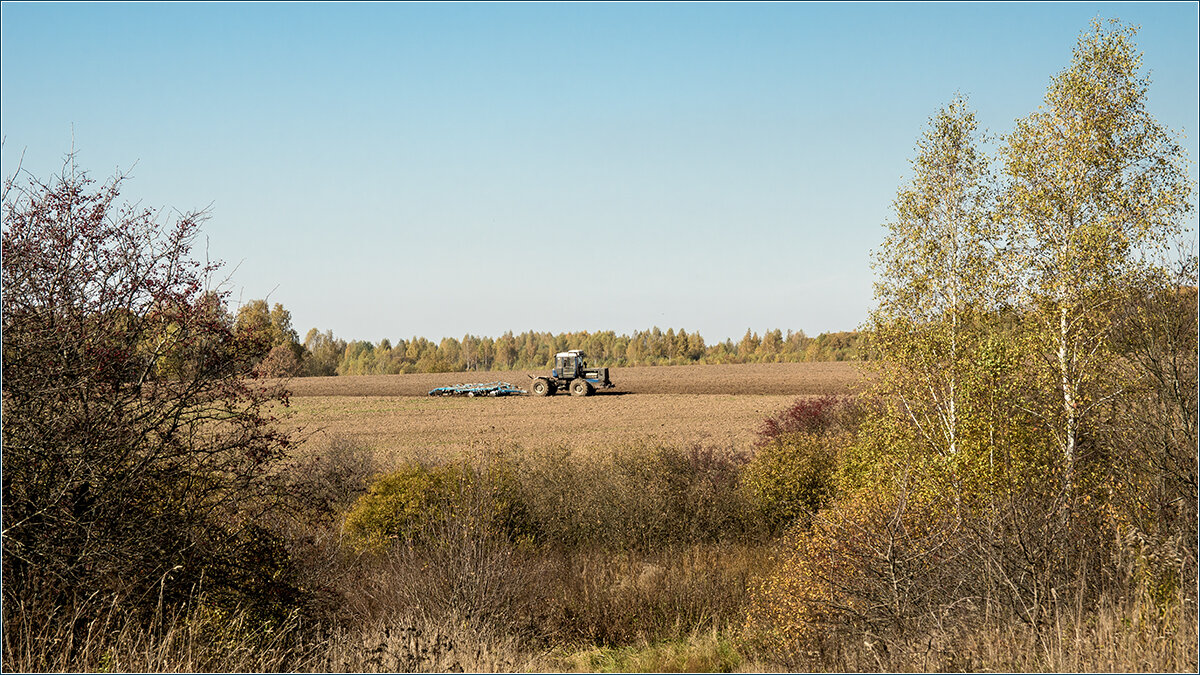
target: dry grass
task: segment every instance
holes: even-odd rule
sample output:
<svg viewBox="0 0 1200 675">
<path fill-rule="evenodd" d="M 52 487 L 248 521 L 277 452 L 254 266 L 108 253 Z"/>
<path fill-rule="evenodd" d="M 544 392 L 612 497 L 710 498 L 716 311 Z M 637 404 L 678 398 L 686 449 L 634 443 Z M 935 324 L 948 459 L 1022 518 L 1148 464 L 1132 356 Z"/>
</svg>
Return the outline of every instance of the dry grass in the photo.
<svg viewBox="0 0 1200 675">
<path fill-rule="evenodd" d="M 767 672 L 783 670 L 850 672 L 1197 672 L 1197 625 L 1195 607 L 1147 615 L 1134 608 L 1107 605 L 1081 614 L 1068 610 L 1055 617 L 1054 625 L 1036 632 L 1020 622 L 985 621 L 975 625 L 948 626 L 945 634 L 929 635 L 927 651 L 890 654 L 871 641 L 846 637 L 814 661 L 787 663 L 774 660 L 715 623 L 683 626 L 666 639 L 641 637 L 626 645 L 605 647 L 580 645 L 574 649 L 531 648 L 514 637 L 482 631 L 455 616 L 431 619 L 396 612 L 365 623 L 339 626 L 329 631 L 308 632 L 291 623 L 267 630 L 247 624 L 241 616 L 185 615 L 167 619 L 164 631 L 149 631 L 113 611 L 91 620 L 48 628 L 44 617 L 9 609 L 4 639 L 4 671 L 30 672 L 538 672 L 551 671 L 618 672 Z M 618 574 L 618 590 L 627 582 Z M 612 617 L 627 622 L 632 616 Z"/>
<path fill-rule="evenodd" d="M 527 380 L 521 371 L 314 378 L 300 378 L 289 383 L 293 393 L 290 422 L 316 437 L 340 436 L 370 447 L 384 466 L 409 460 L 445 458 L 479 447 L 527 447 L 565 446 L 576 449 L 695 444 L 747 448 L 764 418 L 791 403 L 798 396 L 849 392 L 861 371 L 852 363 L 802 363 L 620 368 L 611 371 L 617 389 L 593 397 L 575 398 L 563 394 L 548 399 L 529 396 L 490 399 L 428 397 L 428 389 L 466 381 L 506 380 L 522 386 Z"/>
<path fill-rule="evenodd" d="M 1053 621 L 1037 630 L 1017 620 L 1001 617 L 958 620 L 920 637 L 910 649 L 890 650 L 878 638 L 847 635 L 834 636 L 814 658 L 788 664 L 791 669 L 859 672 L 1197 672 L 1197 618 L 1195 604 L 1185 601 L 1166 610 L 1135 602 L 1114 603 L 1106 599 L 1096 608 L 1067 607 L 1053 608 Z"/>
<path fill-rule="evenodd" d="M 9 614 L 4 635 L 4 672 L 455 672 L 531 672 L 551 669 L 541 652 L 522 649 L 514 638 L 478 629 L 451 615 L 436 619 L 395 613 L 371 623 L 316 630 L 293 621 L 270 627 L 256 626 L 241 614 L 221 615 L 201 611 L 168 616 L 157 630 L 135 622 L 114 608 L 91 620 L 47 624 L 44 618 L 18 610 Z"/>
<path fill-rule="evenodd" d="M 987 631 L 981 631 L 961 640 L 960 650 L 977 656 L 961 663 L 962 667 L 977 670 L 1011 670 L 1017 672 L 1197 672 L 1197 619 L 1194 606 L 1185 609 L 1177 605 L 1165 612 L 1142 605 L 1119 607 L 1106 603 L 1098 609 L 1082 612 L 1074 608 L 1055 609 L 1053 625 L 1038 636 L 1021 624 L 1012 622 Z"/>
<path fill-rule="evenodd" d="M 746 663 L 734 640 L 714 627 L 708 630 L 696 630 L 681 639 L 653 643 L 644 641 L 639 644 L 614 648 L 600 648 L 581 651 L 561 659 L 563 670 L 575 672 L 764 672 L 766 665 L 759 663 Z"/>
</svg>

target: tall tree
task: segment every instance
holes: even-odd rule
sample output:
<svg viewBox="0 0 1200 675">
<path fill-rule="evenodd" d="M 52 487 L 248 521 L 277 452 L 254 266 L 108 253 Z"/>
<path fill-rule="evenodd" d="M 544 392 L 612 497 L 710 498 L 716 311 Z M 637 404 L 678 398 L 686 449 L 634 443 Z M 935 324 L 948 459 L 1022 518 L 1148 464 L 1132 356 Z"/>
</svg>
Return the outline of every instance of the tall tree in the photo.
<svg viewBox="0 0 1200 675">
<path fill-rule="evenodd" d="M 874 255 L 878 279 L 875 288 L 878 305 L 870 317 L 874 347 L 882 361 L 882 385 L 900 404 L 902 417 L 907 417 L 922 444 L 936 453 L 954 456 L 961 448 L 966 409 L 970 402 L 988 318 L 997 308 L 1001 286 L 997 277 L 996 233 L 990 213 L 991 195 L 988 159 L 977 147 L 980 139 L 975 116 L 963 98 L 956 98 L 933 117 L 918 144 L 911 182 L 899 189 L 894 205 L 896 216 L 880 249 Z"/>
<path fill-rule="evenodd" d="M 752 333 L 749 327 L 742 339 L 738 344 L 737 351 L 738 356 L 744 360 L 749 360 L 757 350 L 761 342 L 756 332 Z"/>
<path fill-rule="evenodd" d="M 1113 310 L 1147 250 L 1169 240 L 1191 208 L 1192 187 L 1187 177 L 1186 160 L 1176 135 L 1161 126 L 1147 109 L 1148 76 L 1141 73 L 1142 59 L 1134 44 L 1135 27 L 1097 21 L 1078 39 L 1071 65 L 1052 79 L 1042 107 L 1017 123 L 1002 151 L 1007 184 L 1004 196 L 1005 214 L 1015 231 L 1014 243 L 1023 271 L 1020 281 L 1031 343 L 1042 356 L 1042 373 L 1057 392 L 1057 402 L 1039 412 L 1056 437 L 1061 450 L 1064 488 L 1069 495 L 1075 480 L 1082 430 L 1089 415 L 1118 385 L 1101 381 L 1113 356 L 1107 343 L 1113 327 Z"/>
</svg>

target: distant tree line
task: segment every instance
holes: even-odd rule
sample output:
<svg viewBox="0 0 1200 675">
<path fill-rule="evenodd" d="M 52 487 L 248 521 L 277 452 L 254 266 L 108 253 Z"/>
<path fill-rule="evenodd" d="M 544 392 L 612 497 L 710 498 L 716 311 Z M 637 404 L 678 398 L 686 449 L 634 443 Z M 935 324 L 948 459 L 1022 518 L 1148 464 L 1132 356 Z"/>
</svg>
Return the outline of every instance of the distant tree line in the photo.
<svg viewBox="0 0 1200 675">
<path fill-rule="evenodd" d="M 263 374 L 274 376 L 321 376 L 536 369 L 548 368 L 555 352 L 583 348 L 591 364 L 606 366 L 628 366 L 864 360 L 865 354 L 858 331 L 823 333 L 814 338 L 801 331 L 774 329 L 761 334 L 748 330 L 737 343 L 731 339 L 709 345 L 698 332 L 657 328 L 621 336 L 612 331 L 551 333 L 528 331 L 516 335 L 510 331 L 497 338 L 466 335 L 460 340 L 449 336 L 437 342 L 421 337 L 376 342 L 338 339 L 332 331 L 309 330 L 302 343 L 291 324 L 290 312 L 277 303 L 270 307 L 265 300 L 254 300 L 242 306 L 236 315 L 235 332 L 272 346 L 258 367 Z"/>
</svg>

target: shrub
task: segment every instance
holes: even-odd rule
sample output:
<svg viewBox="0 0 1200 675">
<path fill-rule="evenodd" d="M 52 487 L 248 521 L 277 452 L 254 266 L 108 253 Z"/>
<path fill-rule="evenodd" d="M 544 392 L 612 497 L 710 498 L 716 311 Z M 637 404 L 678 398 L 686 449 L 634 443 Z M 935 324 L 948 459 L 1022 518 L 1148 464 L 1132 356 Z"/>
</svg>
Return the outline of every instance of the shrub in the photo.
<svg viewBox="0 0 1200 675">
<path fill-rule="evenodd" d="M 541 599 L 542 567 L 532 548 L 515 542 L 496 526 L 494 507 L 486 491 L 469 491 L 451 508 L 444 508 L 430 514 L 418 537 L 395 539 L 384 554 L 359 557 L 352 573 L 344 575 L 340 582 L 349 614 L 372 622 L 399 614 L 436 622 L 449 618 L 477 629 L 516 634 L 527 626 L 528 618 Z"/>
<path fill-rule="evenodd" d="M 121 176 L 99 186 L 69 161 L 61 174 L 44 183 L 32 178 L 6 181 L 3 204 L 3 608 L 22 605 L 49 618 L 54 607 L 83 612 L 118 601 L 122 611 L 142 617 L 162 607 L 185 603 L 194 588 L 203 587 L 209 598 L 229 597 L 269 607 L 285 596 L 288 563 L 273 534 L 258 525 L 275 521 L 292 496 L 276 482 L 270 472 L 291 446 L 273 416 L 286 401 L 286 391 L 255 379 L 252 368 L 264 345 L 235 332 L 222 293 L 204 290 L 216 266 L 193 261 L 190 248 L 206 215 L 192 212 L 166 223 L 160 213 L 119 202 Z"/>
<path fill-rule="evenodd" d="M 345 528 L 352 546 L 360 551 L 383 552 L 396 543 L 421 543 L 430 541 L 432 529 L 454 519 L 482 517 L 488 530 L 514 542 L 533 539 L 535 530 L 531 522 L 511 466 L 501 461 L 495 461 L 483 467 L 473 467 L 464 462 L 435 465 L 409 463 L 392 473 L 379 476 L 355 502 L 346 515 Z M 482 515 L 475 513 L 482 508 Z"/>
<path fill-rule="evenodd" d="M 787 408 L 766 418 L 760 426 L 755 445 L 759 447 L 767 446 L 792 434 L 821 435 L 853 427 L 856 408 L 847 398 L 826 395 L 798 398 Z"/>
<path fill-rule="evenodd" d="M 893 492 L 863 491 L 845 497 L 813 519 L 811 528 L 794 527 L 783 542 L 776 566 L 755 588 L 747 625 L 750 631 L 792 658 L 818 655 L 828 635 L 852 634 L 893 647 L 925 629 L 924 622 L 943 618 L 958 598 L 968 567 L 955 562 L 966 546 L 966 535 L 945 504 L 918 503 L 901 488 Z"/>
<path fill-rule="evenodd" d="M 743 472 L 749 460 L 746 455 L 731 449 L 722 449 L 694 444 L 685 448 L 661 447 L 655 450 L 652 459 L 655 477 L 646 488 L 658 494 L 661 502 L 659 511 L 662 515 L 660 538 L 674 545 L 683 545 L 727 541 L 743 541 L 756 538 L 759 530 L 751 504 L 740 487 Z"/>
<path fill-rule="evenodd" d="M 726 544 L 667 548 L 652 553 L 591 551 L 552 552 L 540 580 L 545 597 L 538 620 L 539 632 L 559 643 L 577 644 L 581 642 L 611 646 L 679 638 L 692 629 L 711 628 L 724 629 L 739 622 L 745 611 L 751 574 L 764 563 L 767 548 Z"/>
<path fill-rule="evenodd" d="M 394 472 L 380 476 L 369 487 L 367 493 L 357 500 L 346 516 L 345 527 L 353 546 L 359 550 L 383 551 L 399 540 L 420 538 L 423 532 L 443 510 L 453 508 L 453 496 L 464 488 L 466 478 L 465 469 L 460 465 L 430 466 L 415 464 L 409 464 Z"/>
<path fill-rule="evenodd" d="M 759 515 L 771 532 L 777 533 L 794 522 L 807 523 L 811 516 L 830 502 L 835 492 L 835 473 L 839 466 L 843 449 L 851 444 L 860 416 L 860 406 L 849 399 L 832 396 L 798 398 L 791 406 L 765 419 L 759 430 L 755 454 L 743 473 L 743 484 L 757 508 Z"/>
<path fill-rule="evenodd" d="M 539 564 L 528 543 L 534 539 L 510 465 L 491 455 L 472 465 L 467 460 L 441 465 L 408 464 L 394 472 L 377 477 L 346 515 L 345 530 L 350 548 L 374 554 L 343 559 L 343 569 L 334 570 L 331 583 L 343 602 L 334 611 L 344 618 L 378 622 L 399 614 L 437 623 L 448 619 L 481 630 L 517 633 L 527 624 L 531 606 L 539 600 Z"/>
<path fill-rule="evenodd" d="M 745 471 L 743 482 L 767 527 L 773 532 L 778 532 L 795 522 L 807 525 L 812 515 L 828 504 L 835 493 L 834 472 L 837 467 L 839 448 L 845 441 L 842 437 L 816 437 L 797 433 L 778 440 L 759 449 Z"/>
<path fill-rule="evenodd" d="M 750 501 L 738 484 L 746 456 L 730 449 L 706 448 L 698 445 L 685 448 L 659 447 L 631 447 L 615 449 L 606 455 L 598 453 L 574 454 L 564 448 L 523 453 L 514 461 L 529 519 L 536 523 L 538 540 L 552 546 L 567 548 L 610 548 L 649 551 L 671 546 L 720 541 L 744 541 L 757 538 L 761 530 Z"/>
<path fill-rule="evenodd" d="M 281 468 L 282 475 L 296 487 L 295 491 L 308 499 L 309 515 L 319 521 L 323 521 L 331 514 L 343 514 L 369 487 L 372 477 L 378 473 L 373 449 L 349 436 L 333 434 L 318 441 L 309 441 L 310 449 L 304 456 Z"/>
</svg>

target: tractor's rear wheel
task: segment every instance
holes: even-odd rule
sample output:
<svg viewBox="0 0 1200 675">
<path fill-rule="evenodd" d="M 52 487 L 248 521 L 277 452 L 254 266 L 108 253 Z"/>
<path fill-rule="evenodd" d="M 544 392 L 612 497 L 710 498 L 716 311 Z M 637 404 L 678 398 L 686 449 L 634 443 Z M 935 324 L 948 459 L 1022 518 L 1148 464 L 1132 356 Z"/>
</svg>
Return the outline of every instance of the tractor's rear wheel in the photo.
<svg viewBox="0 0 1200 675">
<path fill-rule="evenodd" d="M 573 396 L 589 396 L 592 392 L 592 388 L 589 382 L 582 378 L 577 378 L 570 383 L 570 394 Z"/>
<path fill-rule="evenodd" d="M 531 392 L 536 396 L 547 396 L 552 393 L 550 382 L 544 378 L 536 378 L 531 387 Z"/>
</svg>

